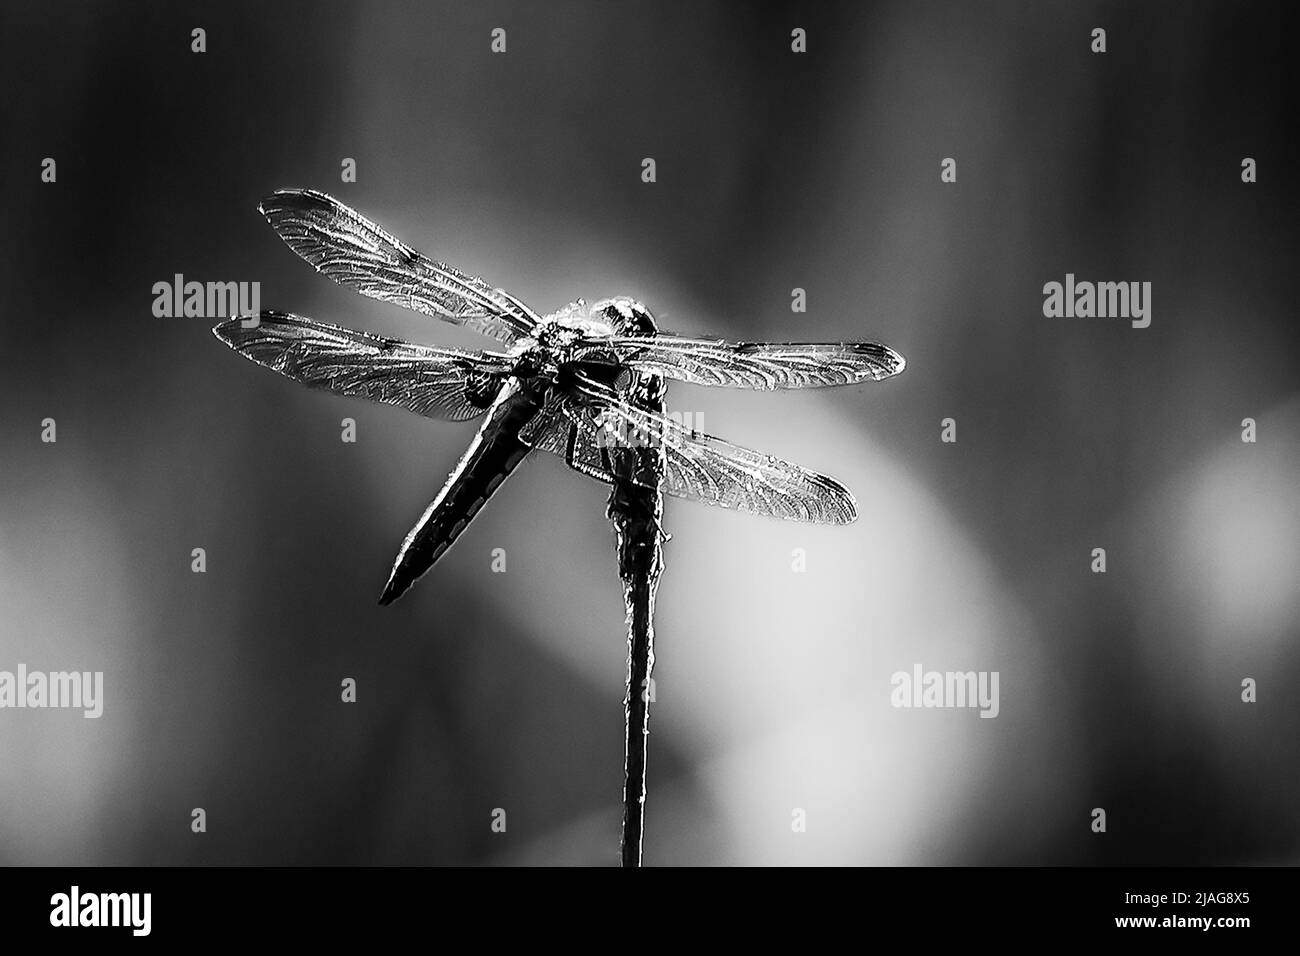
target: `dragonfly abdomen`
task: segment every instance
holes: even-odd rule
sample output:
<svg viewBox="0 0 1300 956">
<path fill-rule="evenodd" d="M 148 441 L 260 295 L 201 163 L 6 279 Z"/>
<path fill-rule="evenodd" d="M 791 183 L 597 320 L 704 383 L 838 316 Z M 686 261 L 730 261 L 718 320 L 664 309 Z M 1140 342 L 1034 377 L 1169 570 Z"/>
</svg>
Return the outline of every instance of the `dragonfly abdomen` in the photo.
<svg viewBox="0 0 1300 956">
<path fill-rule="evenodd" d="M 520 430 L 540 412 L 543 404 L 532 389 L 522 388 L 512 379 L 503 389 L 482 427 L 440 492 L 407 536 L 380 599 L 380 604 L 387 605 L 400 596 L 446 552 L 490 497 L 532 449 L 519 438 Z"/>
</svg>

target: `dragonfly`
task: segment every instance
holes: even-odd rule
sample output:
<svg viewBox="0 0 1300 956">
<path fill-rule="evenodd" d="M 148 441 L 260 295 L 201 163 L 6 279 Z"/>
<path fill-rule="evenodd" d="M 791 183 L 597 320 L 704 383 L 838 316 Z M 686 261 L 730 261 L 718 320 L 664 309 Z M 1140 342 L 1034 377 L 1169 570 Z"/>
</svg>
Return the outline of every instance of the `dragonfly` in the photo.
<svg viewBox="0 0 1300 956">
<path fill-rule="evenodd" d="M 291 313 L 269 310 L 223 322 L 212 330 L 219 340 L 252 361 L 312 388 L 396 406 L 426 417 L 456 422 L 484 419 L 466 452 L 404 540 L 379 599 L 382 606 L 397 600 L 446 553 L 483 506 L 525 457 L 538 450 L 561 456 L 573 470 L 611 486 L 607 513 L 613 522 L 628 622 L 628 661 L 622 862 L 625 867 L 642 865 L 650 675 L 654 660 L 652 622 L 657 585 L 663 566 L 663 495 L 783 519 L 840 525 L 856 520 L 856 501 L 840 482 L 785 460 L 700 433 L 664 413 L 667 380 L 710 386 L 765 390 L 844 386 L 890 378 L 905 370 L 904 358 L 888 346 L 866 342 L 808 344 L 735 342 L 663 332 L 646 306 L 628 295 L 573 303 L 541 315 L 510 293 L 417 251 L 359 213 L 321 191 L 279 190 L 259 203 L 259 210 L 289 247 L 319 272 L 358 293 L 465 327 L 496 341 L 497 350 L 472 351 L 435 347 L 322 323 Z"/>
<path fill-rule="evenodd" d="M 432 346 L 321 323 L 292 313 L 270 310 L 221 322 L 213 330 L 217 338 L 244 357 L 309 387 L 395 406 L 426 417 L 456 422 L 484 419 L 464 455 L 403 541 L 378 602 L 386 606 L 401 596 L 446 553 L 477 513 L 526 456 L 540 450 L 562 457 L 574 471 L 614 486 L 620 477 L 619 450 L 652 447 L 661 457 L 662 473 L 646 478 L 622 474 L 633 485 L 658 481 L 667 496 L 788 520 L 844 525 L 857 519 L 855 499 L 841 483 L 776 456 L 757 452 L 694 430 L 661 410 L 664 378 L 696 385 L 763 390 L 817 388 L 881 381 L 903 372 L 906 360 L 889 346 L 867 342 L 807 344 L 735 342 L 663 332 L 646 306 L 628 296 L 573 302 L 543 316 L 503 289 L 422 254 L 337 199 L 312 189 L 285 189 L 264 198 L 258 208 L 281 239 L 317 271 L 353 291 L 473 330 L 499 343 L 497 350 L 472 351 Z"/>
</svg>

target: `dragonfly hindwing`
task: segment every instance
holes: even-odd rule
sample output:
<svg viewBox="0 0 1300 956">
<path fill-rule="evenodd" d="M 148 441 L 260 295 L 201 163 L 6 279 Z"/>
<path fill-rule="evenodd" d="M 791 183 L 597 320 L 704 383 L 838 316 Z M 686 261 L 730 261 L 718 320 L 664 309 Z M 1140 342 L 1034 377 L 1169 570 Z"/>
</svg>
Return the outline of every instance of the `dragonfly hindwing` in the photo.
<svg viewBox="0 0 1300 956">
<path fill-rule="evenodd" d="M 541 412 L 520 430 L 519 439 L 535 449 L 545 451 L 563 458 L 571 468 L 594 479 L 608 483 L 613 481 L 601 431 L 588 419 L 581 425 L 575 422 L 574 416 L 584 414 L 575 409 L 559 391 L 551 393 Z"/>
</svg>

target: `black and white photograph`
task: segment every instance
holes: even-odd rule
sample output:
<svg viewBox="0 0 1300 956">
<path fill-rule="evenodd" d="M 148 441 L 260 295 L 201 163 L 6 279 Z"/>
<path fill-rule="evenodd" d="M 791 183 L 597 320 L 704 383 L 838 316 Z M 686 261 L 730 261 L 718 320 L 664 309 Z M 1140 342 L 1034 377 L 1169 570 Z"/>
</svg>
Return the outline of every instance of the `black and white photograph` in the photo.
<svg viewBox="0 0 1300 956">
<path fill-rule="evenodd" d="M 7 0 L 0 15 L 4 229 L 0 234 L 0 876 L 31 904 L 0 894 L 5 922 L 56 940 L 194 939 L 197 925 L 164 895 L 189 879 L 229 889 L 291 871 L 337 886 L 457 870 L 610 868 L 846 871 L 825 880 L 1028 884 L 1107 880 L 1071 912 L 1072 925 L 1110 937 L 1256 939 L 1268 930 L 1249 882 L 1300 864 L 1300 391 L 1296 302 L 1295 35 L 1284 2 L 1028 0 L 774 3 L 562 0 L 111 2 Z"/>
</svg>

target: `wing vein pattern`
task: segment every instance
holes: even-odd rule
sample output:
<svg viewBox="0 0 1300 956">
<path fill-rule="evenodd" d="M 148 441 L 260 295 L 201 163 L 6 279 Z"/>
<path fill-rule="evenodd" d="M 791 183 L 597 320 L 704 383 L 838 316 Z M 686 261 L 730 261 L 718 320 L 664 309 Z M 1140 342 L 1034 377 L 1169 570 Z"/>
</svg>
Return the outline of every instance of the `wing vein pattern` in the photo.
<svg viewBox="0 0 1300 956">
<path fill-rule="evenodd" d="M 888 346 L 872 343 L 779 344 L 767 343 L 737 343 L 661 333 L 653 337 L 613 336 L 597 340 L 591 345 L 592 352 L 609 351 L 618 360 L 643 372 L 657 374 L 693 384 L 762 390 L 829 387 L 881 380 L 899 373 L 906 367 L 903 357 Z"/>
<path fill-rule="evenodd" d="M 645 441 L 662 443 L 666 457 L 665 494 L 711 505 L 790 520 L 844 525 L 856 520 L 856 505 L 850 492 L 837 481 L 780 458 L 751 450 L 687 428 L 671 419 L 624 403 L 615 391 L 581 375 L 576 389 L 590 404 L 585 409 L 566 402 L 562 407 L 572 422 L 587 433 L 590 445 L 605 447 L 611 444 L 633 445 Z M 593 466 L 589 458 L 583 464 Z"/>
<path fill-rule="evenodd" d="M 465 351 L 421 345 L 320 323 L 286 312 L 262 311 L 255 327 L 245 328 L 243 319 L 233 319 L 218 325 L 213 333 L 230 347 L 256 363 L 310 387 L 396 406 L 426 417 L 454 421 L 466 421 L 485 414 L 510 369 L 509 357 L 498 353 Z"/>
<path fill-rule="evenodd" d="M 263 200 L 258 208 L 290 248 L 324 275 L 361 294 L 463 326 L 508 344 L 526 335 L 541 321 L 539 316 L 513 296 L 451 266 L 428 258 L 351 208 L 316 190 L 280 190 Z"/>
</svg>

